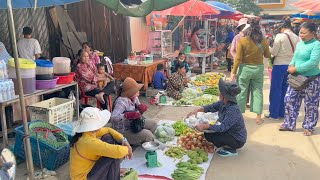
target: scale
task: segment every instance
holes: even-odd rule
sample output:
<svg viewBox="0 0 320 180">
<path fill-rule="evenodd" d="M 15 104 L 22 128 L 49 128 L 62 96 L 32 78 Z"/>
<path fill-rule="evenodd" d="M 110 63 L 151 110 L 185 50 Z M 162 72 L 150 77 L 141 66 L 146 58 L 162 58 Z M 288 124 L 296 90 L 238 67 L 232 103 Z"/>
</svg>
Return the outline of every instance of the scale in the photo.
<svg viewBox="0 0 320 180">
<path fill-rule="evenodd" d="M 156 150 L 159 149 L 160 145 L 159 143 L 152 141 L 148 142 L 146 142 L 142 144 L 142 147 L 147 151 L 145 155 L 146 160 L 147 160 L 146 164 L 148 168 L 151 168 L 158 167 L 157 153 Z"/>
</svg>

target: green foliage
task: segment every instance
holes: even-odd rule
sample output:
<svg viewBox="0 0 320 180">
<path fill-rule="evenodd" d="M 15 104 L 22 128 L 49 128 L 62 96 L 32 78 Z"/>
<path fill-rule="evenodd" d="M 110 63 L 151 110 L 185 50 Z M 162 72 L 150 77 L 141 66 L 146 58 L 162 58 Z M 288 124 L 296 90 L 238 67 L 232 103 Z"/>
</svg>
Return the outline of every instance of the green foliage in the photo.
<svg viewBox="0 0 320 180">
<path fill-rule="evenodd" d="M 227 4 L 239 11 L 245 14 L 249 14 L 253 13 L 255 15 L 259 15 L 262 10 L 260 7 L 255 4 L 254 0 L 215 0 L 226 4 Z"/>
</svg>

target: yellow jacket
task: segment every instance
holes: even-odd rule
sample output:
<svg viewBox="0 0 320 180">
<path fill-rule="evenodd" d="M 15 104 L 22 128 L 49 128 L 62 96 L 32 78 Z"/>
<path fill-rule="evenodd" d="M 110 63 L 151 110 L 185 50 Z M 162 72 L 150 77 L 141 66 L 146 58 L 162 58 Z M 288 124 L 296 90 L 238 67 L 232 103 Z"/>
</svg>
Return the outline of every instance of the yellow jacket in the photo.
<svg viewBox="0 0 320 180">
<path fill-rule="evenodd" d="M 270 58 L 271 54 L 269 50 L 269 47 L 266 39 L 263 39 L 261 43 L 261 47 L 260 47 L 253 41 L 248 37 L 243 37 L 239 40 L 236 51 L 236 56 L 234 60 L 234 65 L 232 71 L 233 74 L 236 74 L 239 66 L 241 64 L 259 65 L 263 65 L 263 56 L 266 58 Z"/>
<path fill-rule="evenodd" d="M 128 147 L 125 146 L 109 144 L 100 140 L 100 136 L 101 137 L 106 134 L 110 134 L 115 140 L 120 142 L 123 138 L 123 135 L 114 130 L 110 128 L 102 128 L 94 134 L 90 132 L 85 132 L 79 139 L 76 143 L 77 148 L 79 152 L 85 159 L 79 156 L 75 148 L 76 147 L 72 147 L 70 151 L 70 175 L 72 180 L 86 180 L 88 174 L 91 170 L 97 160 L 102 157 L 108 157 L 118 159 L 125 157 L 128 153 Z M 95 161 L 89 161 L 88 159 L 93 160 Z"/>
</svg>

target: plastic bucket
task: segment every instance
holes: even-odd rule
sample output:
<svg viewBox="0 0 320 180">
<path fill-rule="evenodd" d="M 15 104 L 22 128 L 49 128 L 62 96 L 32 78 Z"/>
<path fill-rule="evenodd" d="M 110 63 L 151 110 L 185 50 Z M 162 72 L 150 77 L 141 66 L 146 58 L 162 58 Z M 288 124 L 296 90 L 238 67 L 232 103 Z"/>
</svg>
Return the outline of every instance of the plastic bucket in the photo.
<svg viewBox="0 0 320 180">
<path fill-rule="evenodd" d="M 54 65 L 53 73 L 56 75 L 66 75 L 70 74 L 71 70 L 71 60 L 69 58 L 63 57 L 57 57 L 53 58 L 53 67 Z"/>
<path fill-rule="evenodd" d="M 59 78 L 57 82 L 57 84 L 68 84 L 74 81 L 74 79 L 75 73 L 73 72 L 72 71 L 69 75 L 65 76 L 58 76 Z"/>
</svg>

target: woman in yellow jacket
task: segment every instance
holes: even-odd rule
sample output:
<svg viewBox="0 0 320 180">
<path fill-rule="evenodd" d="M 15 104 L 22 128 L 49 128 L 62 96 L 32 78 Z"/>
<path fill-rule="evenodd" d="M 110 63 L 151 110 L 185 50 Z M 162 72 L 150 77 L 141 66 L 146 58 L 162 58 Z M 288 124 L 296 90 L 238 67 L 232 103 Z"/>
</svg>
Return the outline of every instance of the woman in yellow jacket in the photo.
<svg viewBox="0 0 320 180">
<path fill-rule="evenodd" d="M 236 56 L 234 60 L 234 66 L 231 73 L 231 77 L 234 81 L 238 77 L 238 83 L 241 89 L 241 93 L 238 95 L 237 100 L 239 106 L 242 113 L 246 112 L 245 111 L 247 98 L 249 89 L 252 93 L 250 107 L 250 111 L 257 114 L 256 123 L 259 125 L 263 123 L 262 115 L 263 107 L 263 84 L 264 68 L 263 57 L 270 58 L 271 54 L 270 55 L 269 47 L 267 41 L 263 36 L 260 26 L 259 21 L 255 19 L 249 21 L 250 26 L 246 33 L 246 36 L 241 38 L 237 46 L 236 52 Z M 238 69 L 239 67 L 239 72 L 236 76 Z"/>
<path fill-rule="evenodd" d="M 70 143 L 71 147 L 70 154 L 70 175 L 72 180 L 97 180 L 95 179 L 104 180 L 120 180 L 120 161 L 127 156 L 130 160 L 132 157 L 132 148 L 122 134 L 110 128 L 104 127 L 108 122 L 111 115 L 109 111 L 105 110 L 101 111 L 98 108 L 88 107 L 81 112 L 79 121 L 76 124 L 74 128 L 75 135 Z"/>
</svg>

